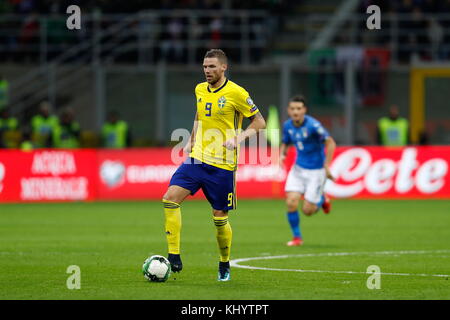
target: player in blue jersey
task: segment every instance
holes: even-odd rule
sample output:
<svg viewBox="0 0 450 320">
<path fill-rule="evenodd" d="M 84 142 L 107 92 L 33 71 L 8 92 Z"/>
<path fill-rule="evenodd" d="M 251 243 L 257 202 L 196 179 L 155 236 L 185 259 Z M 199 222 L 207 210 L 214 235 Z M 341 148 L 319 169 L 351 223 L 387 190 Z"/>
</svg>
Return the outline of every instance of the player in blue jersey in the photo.
<svg viewBox="0 0 450 320">
<path fill-rule="evenodd" d="M 288 114 L 290 118 L 283 124 L 282 143 L 280 149 L 280 162 L 284 162 L 289 145 L 295 145 L 297 153 L 296 161 L 289 173 L 285 187 L 287 211 L 287 216 L 293 235 L 293 239 L 286 244 L 289 246 L 299 246 L 303 244 L 300 228 L 300 219 L 298 211 L 299 202 L 302 195 L 304 195 L 304 200 L 302 206 L 302 210 L 305 215 L 310 216 L 322 208 L 325 213 L 329 213 L 331 208 L 331 204 L 329 200 L 325 195 L 323 190 L 327 178 L 334 180 L 329 168 L 334 152 L 336 145 L 334 140 L 318 120 L 306 114 L 307 110 L 306 102 L 304 97 L 299 95 L 290 99 L 288 106 Z"/>
</svg>

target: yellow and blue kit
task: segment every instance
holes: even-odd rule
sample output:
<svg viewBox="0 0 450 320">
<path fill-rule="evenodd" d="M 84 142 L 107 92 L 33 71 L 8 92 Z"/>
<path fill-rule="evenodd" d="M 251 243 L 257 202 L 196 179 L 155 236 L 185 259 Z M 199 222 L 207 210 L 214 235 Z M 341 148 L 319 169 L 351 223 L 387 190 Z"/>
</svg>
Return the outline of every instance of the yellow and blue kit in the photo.
<svg viewBox="0 0 450 320">
<path fill-rule="evenodd" d="M 211 89 L 206 81 L 196 86 L 195 91 L 197 106 L 197 114 L 198 126 L 192 151 L 187 159 L 178 169 L 172 177 L 169 185 L 177 185 L 189 190 L 194 194 L 201 188 L 214 209 L 227 211 L 235 208 L 236 201 L 235 192 L 235 172 L 237 165 L 239 149 L 230 150 L 223 147 L 224 142 L 237 136 L 242 129 L 242 122 L 244 117 L 250 118 L 259 112 L 257 107 L 246 90 L 230 80 L 226 79 L 224 83 L 219 88 Z"/>
</svg>

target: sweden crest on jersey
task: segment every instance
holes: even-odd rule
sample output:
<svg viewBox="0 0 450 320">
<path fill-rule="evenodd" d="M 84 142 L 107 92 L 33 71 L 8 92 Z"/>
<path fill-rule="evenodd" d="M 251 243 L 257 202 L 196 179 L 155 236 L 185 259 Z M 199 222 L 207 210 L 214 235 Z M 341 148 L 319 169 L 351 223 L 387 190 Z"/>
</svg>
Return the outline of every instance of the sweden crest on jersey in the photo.
<svg viewBox="0 0 450 320">
<path fill-rule="evenodd" d="M 223 96 L 221 96 L 218 100 L 218 105 L 220 109 L 224 109 L 222 108 L 224 107 L 226 102 L 226 98 Z"/>
<path fill-rule="evenodd" d="M 226 102 L 226 98 L 223 96 L 221 96 L 218 100 L 219 114 L 225 114 L 223 113 L 223 109 L 225 106 Z"/>
</svg>

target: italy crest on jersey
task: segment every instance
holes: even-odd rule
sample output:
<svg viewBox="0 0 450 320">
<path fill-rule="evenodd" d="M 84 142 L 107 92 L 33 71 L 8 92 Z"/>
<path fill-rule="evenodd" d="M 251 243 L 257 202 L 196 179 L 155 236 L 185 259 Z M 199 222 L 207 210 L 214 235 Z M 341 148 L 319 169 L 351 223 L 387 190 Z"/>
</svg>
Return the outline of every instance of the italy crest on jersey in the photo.
<svg viewBox="0 0 450 320">
<path fill-rule="evenodd" d="M 306 138 L 307 138 L 308 134 L 308 132 L 306 128 L 303 128 L 303 137 Z"/>
</svg>

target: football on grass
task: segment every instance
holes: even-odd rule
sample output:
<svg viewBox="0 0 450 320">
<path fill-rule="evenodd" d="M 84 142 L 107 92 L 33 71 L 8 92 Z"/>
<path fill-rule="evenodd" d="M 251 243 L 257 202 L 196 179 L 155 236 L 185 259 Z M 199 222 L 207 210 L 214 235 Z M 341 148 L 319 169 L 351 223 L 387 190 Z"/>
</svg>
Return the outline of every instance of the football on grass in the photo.
<svg viewBox="0 0 450 320">
<path fill-rule="evenodd" d="M 153 282 L 165 282 L 169 278 L 171 270 L 170 266 L 170 262 L 163 256 L 159 255 L 153 255 L 145 260 L 142 269 L 145 278 Z"/>
</svg>

